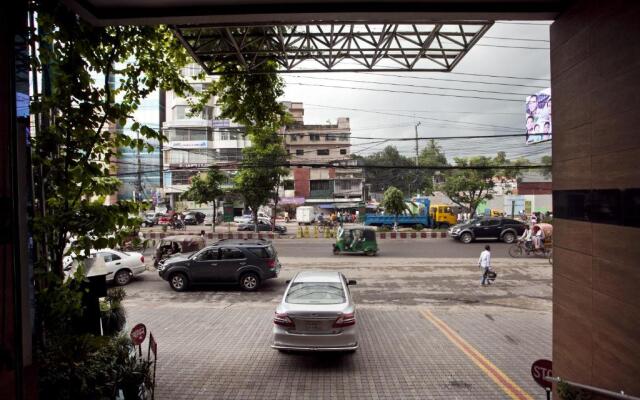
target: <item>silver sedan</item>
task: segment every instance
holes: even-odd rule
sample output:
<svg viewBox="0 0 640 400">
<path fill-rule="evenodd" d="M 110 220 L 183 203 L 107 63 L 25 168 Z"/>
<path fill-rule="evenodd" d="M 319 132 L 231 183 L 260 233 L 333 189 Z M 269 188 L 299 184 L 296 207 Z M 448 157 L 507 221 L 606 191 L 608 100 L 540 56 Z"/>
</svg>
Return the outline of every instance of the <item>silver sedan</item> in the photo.
<svg viewBox="0 0 640 400">
<path fill-rule="evenodd" d="M 314 272 L 308 271 L 299 273 L 289 282 L 282 301 L 278 306 L 275 313 L 273 332 L 274 338 L 272 347 L 279 350 L 316 351 L 355 351 L 358 347 L 355 305 L 351 297 L 349 286 L 357 284 L 355 280 L 347 280 L 341 272 Z"/>
</svg>

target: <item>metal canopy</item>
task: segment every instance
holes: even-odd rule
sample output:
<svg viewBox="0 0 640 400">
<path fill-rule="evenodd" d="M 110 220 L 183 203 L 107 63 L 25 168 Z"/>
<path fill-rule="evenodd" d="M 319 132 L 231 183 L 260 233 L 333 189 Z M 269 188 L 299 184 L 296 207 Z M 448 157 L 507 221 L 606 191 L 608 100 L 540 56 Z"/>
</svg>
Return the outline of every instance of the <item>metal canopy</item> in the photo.
<svg viewBox="0 0 640 400">
<path fill-rule="evenodd" d="M 198 63 L 210 74 L 215 74 L 218 66 L 227 62 L 239 63 L 249 72 L 269 60 L 274 60 L 278 63 L 280 72 L 346 72 L 369 71 L 425 71 L 450 72 L 473 46 L 492 25 L 493 21 L 465 21 L 443 23 L 421 24 L 326 23 L 320 24 L 251 26 L 197 26 L 183 25 L 173 26 L 175 33 Z"/>
</svg>

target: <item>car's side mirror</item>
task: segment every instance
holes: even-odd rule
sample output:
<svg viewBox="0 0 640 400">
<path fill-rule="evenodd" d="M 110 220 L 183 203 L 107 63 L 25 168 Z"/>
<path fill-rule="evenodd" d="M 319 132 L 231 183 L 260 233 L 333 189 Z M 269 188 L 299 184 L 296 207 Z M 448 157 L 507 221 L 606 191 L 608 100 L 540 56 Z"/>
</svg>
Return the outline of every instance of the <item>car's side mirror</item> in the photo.
<svg viewBox="0 0 640 400">
<path fill-rule="evenodd" d="M 349 286 L 353 285 L 357 285 L 357 281 L 355 280 L 348 280 L 348 284 Z"/>
<path fill-rule="evenodd" d="M 285 283 L 288 284 L 292 281 L 290 280 L 286 280 Z"/>
</svg>

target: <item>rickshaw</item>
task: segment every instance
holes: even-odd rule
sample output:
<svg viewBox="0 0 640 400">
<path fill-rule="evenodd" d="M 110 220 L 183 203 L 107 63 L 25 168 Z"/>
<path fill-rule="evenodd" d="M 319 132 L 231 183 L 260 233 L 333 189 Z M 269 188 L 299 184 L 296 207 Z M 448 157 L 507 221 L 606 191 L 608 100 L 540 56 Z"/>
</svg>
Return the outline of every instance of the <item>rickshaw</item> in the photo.
<svg viewBox="0 0 640 400">
<path fill-rule="evenodd" d="M 532 230 L 532 237 L 536 234 L 533 232 L 540 228 L 544 234 L 544 240 L 540 250 L 535 250 L 533 241 L 525 243 L 519 241 L 511 246 L 509 250 L 509 253 L 512 257 L 517 258 L 525 255 L 529 256 L 531 255 L 548 257 L 550 263 L 552 263 L 553 226 L 551 224 L 543 223 L 532 225 L 531 232 Z"/>
<path fill-rule="evenodd" d="M 159 243 L 157 244 L 154 257 L 154 266 L 157 267 L 160 262 L 176 254 L 183 253 L 188 253 L 195 252 L 205 247 L 205 239 L 199 236 L 193 235 L 177 235 L 175 236 L 169 236 L 161 239 Z"/>
<path fill-rule="evenodd" d="M 347 229 L 340 227 L 336 236 L 336 242 L 333 246 L 333 255 L 346 254 L 362 254 L 370 256 L 374 256 L 377 255 L 378 249 L 375 232 L 373 229 L 361 228 L 349 228 Z"/>
</svg>

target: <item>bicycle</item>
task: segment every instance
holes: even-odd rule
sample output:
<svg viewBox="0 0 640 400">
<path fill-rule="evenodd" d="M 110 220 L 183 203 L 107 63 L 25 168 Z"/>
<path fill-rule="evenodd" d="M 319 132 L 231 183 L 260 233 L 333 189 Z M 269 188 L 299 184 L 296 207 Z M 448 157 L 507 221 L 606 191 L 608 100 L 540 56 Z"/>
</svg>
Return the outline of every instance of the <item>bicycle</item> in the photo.
<svg viewBox="0 0 640 400">
<path fill-rule="evenodd" d="M 539 249 L 535 249 L 532 243 L 520 240 L 515 243 L 509 248 L 509 255 L 514 258 L 518 258 L 524 255 L 529 256 L 541 256 L 548 257 L 551 264 L 551 248 L 543 247 Z"/>
</svg>

